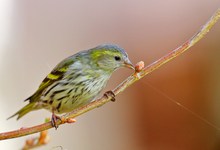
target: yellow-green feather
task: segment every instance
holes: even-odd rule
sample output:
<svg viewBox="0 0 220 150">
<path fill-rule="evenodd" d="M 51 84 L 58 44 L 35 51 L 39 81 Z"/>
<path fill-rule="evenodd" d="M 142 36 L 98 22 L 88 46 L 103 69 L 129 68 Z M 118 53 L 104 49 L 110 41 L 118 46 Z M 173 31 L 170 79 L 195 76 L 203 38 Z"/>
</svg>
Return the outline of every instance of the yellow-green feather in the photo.
<svg viewBox="0 0 220 150">
<path fill-rule="evenodd" d="M 36 103 L 30 103 L 28 104 L 21 109 L 13 115 L 8 118 L 9 119 L 17 115 L 18 115 L 17 120 L 21 118 L 23 116 L 31 111 L 35 110 L 33 109 L 35 104 Z"/>
<path fill-rule="evenodd" d="M 52 79 L 50 80 L 55 80 L 59 78 L 61 76 L 59 75 L 55 75 L 51 73 L 49 74 L 48 74 L 47 78 Z"/>
</svg>

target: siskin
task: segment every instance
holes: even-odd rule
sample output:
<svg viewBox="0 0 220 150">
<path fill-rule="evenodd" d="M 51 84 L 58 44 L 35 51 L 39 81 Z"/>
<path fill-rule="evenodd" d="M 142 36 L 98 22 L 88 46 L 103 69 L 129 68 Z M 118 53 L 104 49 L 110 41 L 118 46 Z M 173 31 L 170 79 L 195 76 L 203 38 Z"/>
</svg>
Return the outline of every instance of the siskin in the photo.
<svg viewBox="0 0 220 150">
<path fill-rule="evenodd" d="M 107 82 L 114 71 L 121 67 L 127 67 L 133 69 L 134 68 L 128 57 L 127 53 L 121 48 L 119 46 L 111 44 L 104 44 L 91 49 L 79 52 L 67 58 L 60 62 L 42 82 L 37 91 L 33 95 L 26 99 L 29 103 L 9 118 L 13 117 L 17 115 L 17 119 L 19 119 L 31 111 L 32 111 L 44 108 L 52 112 L 52 123 L 56 128 L 56 118 L 60 118 L 54 114 L 60 114 L 64 113 L 69 112 L 92 101 L 101 91 L 105 87 Z"/>
</svg>

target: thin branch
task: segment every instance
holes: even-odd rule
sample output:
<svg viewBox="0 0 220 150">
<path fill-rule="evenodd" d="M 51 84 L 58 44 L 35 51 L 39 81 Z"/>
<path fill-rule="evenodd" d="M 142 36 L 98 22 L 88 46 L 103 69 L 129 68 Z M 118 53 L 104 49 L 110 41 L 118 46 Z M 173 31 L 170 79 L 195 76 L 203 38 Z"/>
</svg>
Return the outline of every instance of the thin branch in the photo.
<svg viewBox="0 0 220 150">
<path fill-rule="evenodd" d="M 201 30 L 190 39 L 183 44 L 179 47 L 175 49 L 168 54 L 159 59 L 145 68 L 140 71 L 141 72 L 136 72 L 132 75 L 130 76 L 113 90 L 116 96 L 117 95 L 123 91 L 132 84 L 160 67 L 170 61 L 184 52 L 194 45 L 206 35 L 213 26 L 218 20 L 220 17 L 220 9 L 217 10 L 217 11 L 210 19 L 201 29 Z M 31 127 L 3 133 L 0 133 L 0 140 L 15 138 L 35 133 L 43 131 L 52 128 L 51 122 L 50 122 Z M 97 107 L 99 107 L 110 101 L 111 101 L 111 97 L 102 96 L 102 97 L 92 102 L 85 106 L 79 108 L 73 111 L 62 116 L 64 118 L 68 120 L 70 118 L 74 118 L 87 112 Z M 63 122 L 59 121 L 58 124 L 59 125 L 66 123 L 67 122 Z"/>
<path fill-rule="evenodd" d="M 27 139 L 24 146 L 23 146 L 22 150 L 29 150 L 31 149 L 40 147 L 47 144 L 49 141 L 48 130 L 43 130 L 45 131 L 40 132 L 40 136 L 38 137 Z"/>
<path fill-rule="evenodd" d="M 48 130 L 43 130 L 45 131 L 41 131 L 39 137 L 34 137 L 34 138 L 32 137 L 27 139 L 24 146 L 23 146 L 22 150 L 28 150 L 40 147 L 47 144 L 49 142 L 50 138 L 48 135 Z M 51 119 L 47 118 L 46 117 L 45 122 L 49 122 L 50 120 Z"/>
</svg>

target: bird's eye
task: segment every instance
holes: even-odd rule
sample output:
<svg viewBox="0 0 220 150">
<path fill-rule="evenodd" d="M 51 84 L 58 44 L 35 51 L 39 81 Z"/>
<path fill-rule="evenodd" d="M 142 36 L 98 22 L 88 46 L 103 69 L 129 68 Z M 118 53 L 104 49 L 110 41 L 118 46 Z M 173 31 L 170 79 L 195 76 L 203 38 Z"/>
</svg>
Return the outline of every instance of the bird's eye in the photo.
<svg viewBox="0 0 220 150">
<path fill-rule="evenodd" d="M 116 56 L 114 57 L 116 61 L 120 61 L 122 59 L 118 56 Z"/>
</svg>

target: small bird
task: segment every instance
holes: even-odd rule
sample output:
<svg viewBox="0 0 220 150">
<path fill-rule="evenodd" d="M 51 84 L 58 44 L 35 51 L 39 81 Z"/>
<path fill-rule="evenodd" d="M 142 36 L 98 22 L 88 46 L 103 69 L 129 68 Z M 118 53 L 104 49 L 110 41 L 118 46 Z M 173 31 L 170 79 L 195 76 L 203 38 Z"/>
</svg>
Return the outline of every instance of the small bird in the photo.
<svg viewBox="0 0 220 150">
<path fill-rule="evenodd" d="M 87 104 L 96 98 L 96 97 L 106 85 L 110 77 L 114 71 L 121 67 L 126 67 L 134 69 L 132 64 L 128 57 L 127 53 L 122 48 L 117 45 L 111 44 L 103 44 L 91 49 L 82 51 L 75 54 L 65 59 L 58 64 L 46 77 L 42 82 L 37 90 L 33 95 L 26 99 L 29 103 L 20 110 L 10 117 L 11 118 L 17 115 L 17 120 L 24 116 L 26 114 L 32 111 L 44 108 L 52 112 L 52 125 L 56 127 L 56 119 L 60 117 L 54 114 L 60 114 L 69 112 L 79 107 Z"/>
</svg>

